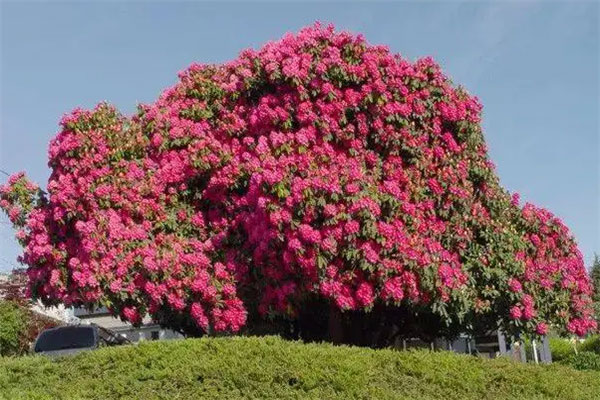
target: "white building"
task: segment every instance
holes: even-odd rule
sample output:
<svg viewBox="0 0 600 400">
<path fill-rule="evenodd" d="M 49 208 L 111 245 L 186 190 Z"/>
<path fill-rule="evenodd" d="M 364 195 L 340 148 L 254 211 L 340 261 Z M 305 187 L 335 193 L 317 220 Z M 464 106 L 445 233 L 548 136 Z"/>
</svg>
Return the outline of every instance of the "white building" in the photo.
<svg viewBox="0 0 600 400">
<path fill-rule="evenodd" d="M 110 314 L 107 309 L 103 307 L 92 311 L 82 308 L 74 308 L 74 317 L 78 318 L 81 323 L 88 324 L 93 323 L 101 327 L 111 331 L 115 334 L 126 338 L 132 342 L 136 342 L 146 340 L 157 340 L 183 338 L 183 336 L 177 332 L 167 329 L 162 328 L 158 325 L 152 322 L 150 318 L 146 316 L 143 320 L 141 327 L 135 327 L 129 323 L 124 322 Z"/>
<path fill-rule="evenodd" d="M 65 308 L 62 304 L 58 306 L 52 307 L 46 307 L 38 300 L 37 302 L 33 303 L 30 307 L 31 310 L 37 313 L 62 322 L 69 324 L 73 323 L 77 321 L 73 315 L 73 311 L 69 308 Z"/>
</svg>

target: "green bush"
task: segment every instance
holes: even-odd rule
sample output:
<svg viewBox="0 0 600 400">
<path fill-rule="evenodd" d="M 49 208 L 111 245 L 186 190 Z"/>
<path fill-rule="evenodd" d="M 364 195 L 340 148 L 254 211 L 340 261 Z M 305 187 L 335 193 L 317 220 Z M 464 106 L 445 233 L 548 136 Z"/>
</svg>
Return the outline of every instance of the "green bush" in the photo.
<svg viewBox="0 0 600 400">
<path fill-rule="evenodd" d="M 561 364 L 568 365 L 576 369 L 582 370 L 586 369 L 600 371 L 600 336 L 591 336 L 581 343 L 577 344 L 577 353 L 576 353 L 572 344 L 566 340 L 556 338 L 551 340 L 550 344 L 553 357 L 554 360 L 560 362 Z"/>
<path fill-rule="evenodd" d="M 24 349 L 24 345 L 22 339 L 27 333 L 27 314 L 18 304 L 8 301 L 0 300 L 0 355 L 5 356 L 18 355 L 26 351 L 26 344 Z"/>
<path fill-rule="evenodd" d="M 570 356 L 575 354 L 575 347 L 573 343 L 567 339 L 557 337 L 549 338 L 549 344 L 552 356 L 553 361 L 560 361 L 565 359 Z"/>
<path fill-rule="evenodd" d="M 30 310 L 27 302 L 0 300 L 0 356 L 16 356 L 26 354 L 29 350 L 30 346 L 35 340 L 41 331 L 48 328 L 56 326 L 59 322 L 37 313 Z"/>
<path fill-rule="evenodd" d="M 595 371 L 581 371 L 555 364 L 549 366 L 520 364 L 507 359 L 488 360 L 447 352 L 376 350 L 365 348 L 289 342 L 273 337 L 224 337 L 141 343 L 136 346 L 112 347 L 53 361 L 44 357 L 0 358 L 0 398 L 13 400 L 26 399 L 340 399 L 442 399 L 446 400 L 527 399 L 600 399 L 600 373 Z"/>
<path fill-rule="evenodd" d="M 578 350 L 596 353 L 596 354 L 600 355 L 600 335 L 595 335 L 597 336 L 592 336 L 586 339 L 578 348 Z"/>
<path fill-rule="evenodd" d="M 552 355 L 554 361 L 560 361 L 576 354 L 575 347 L 578 352 L 591 352 L 600 355 L 600 335 L 595 336 L 590 336 L 582 342 L 578 342 L 574 343 L 567 339 L 555 337 L 550 339 L 550 347 Z"/>
<path fill-rule="evenodd" d="M 563 364 L 568 365 L 576 369 L 581 370 L 591 370 L 600 371 L 600 355 L 596 353 L 588 351 L 583 351 L 573 354 L 560 362 Z"/>
</svg>

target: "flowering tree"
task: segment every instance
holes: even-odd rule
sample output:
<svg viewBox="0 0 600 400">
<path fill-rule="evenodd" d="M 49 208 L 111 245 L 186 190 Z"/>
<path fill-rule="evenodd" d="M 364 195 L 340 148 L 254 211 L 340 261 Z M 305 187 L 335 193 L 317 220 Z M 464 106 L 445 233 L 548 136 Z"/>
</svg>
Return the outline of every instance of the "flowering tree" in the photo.
<svg viewBox="0 0 600 400">
<path fill-rule="evenodd" d="M 244 50 L 236 60 L 222 65 L 192 65 L 153 104 L 140 106 L 137 114 L 129 119 L 104 102 L 91 111 L 76 109 L 61 120 L 61 130 L 49 146 L 49 164 L 52 170 L 45 194 L 19 173 L 1 191 L 1 205 L 15 225 L 24 250 L 22 261 L 28 268 L 30 294 L 48 304 L 107 306 L 114 314 L 137 324 L 146 313 L 167 326 L 192 334 L 209 331 L 238 331 L 246 322 L 248 312 L 296 318 L 310 300 L 317 298 L 340 310 L 368 312 L 381 307 L 408 315 L 420 313 L 435 317 L 441 332 L 447 336 L 479 326 L 503 329 L 510 334 L 545 334 L 549 325 L 581 335 L 595 328 L 590 297 L 592 288 L 574 239 L 559 219 L 529 203 L 523 207 L 500 186 L 487 152 L 480 124 L 481 107 L 476 98 L 454 86 L 429 57 L 411 63 L 381 46 L 370 46 L 360 37 L 316 25 L 255 50 Z"/>
</svg>

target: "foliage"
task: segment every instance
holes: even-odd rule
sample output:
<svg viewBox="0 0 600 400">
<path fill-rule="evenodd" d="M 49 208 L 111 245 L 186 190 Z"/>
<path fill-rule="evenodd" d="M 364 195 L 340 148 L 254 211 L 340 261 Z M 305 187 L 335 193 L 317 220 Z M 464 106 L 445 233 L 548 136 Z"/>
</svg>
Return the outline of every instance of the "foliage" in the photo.
<svg viewBox="0 0 600 400">
<path fill-rule="evenodd" d="M 0 300 L 0 355 L 7 356 L 20 354 L 24 352 L 22 347 L 23 343 L 21 339 L 26 334 L 26 314 L 23 309 L 13 302 Z"/>
<path fill-rule="evenodd" d="M 587 338 L 586 339 L 578 348 L 582 351 L 586 351 L 593 352 L 599 355 L 600 355 L 600 335 L 595 335 Z"/>
<path fill-rule="evenodd" d="M 581 351 L 576 354 L 572 354 L 565 359 L 560 361 L 562 364 L 567 365 L 579 370 L 591 370 L 600 371 L 600 354 L 589 351 Z"/>
<path fill-rule="evenodd" d="M 149 342 L 134 346 L 107 348 L 56 361 L 40 357 L 0 359 L 0 396 L 11 400 L 26 399 L 205 399 L 423 399 L 473 400 L 492 399 L 598 399 L 600 392 L 600 372 L 579 371 L 560 365 L 540 366 L 519 364 L 506 359 L 488 360 L 446 352 L 375 350 L 363 348 L 283 341 L 274 337 L 260 338 L 237 337 L 192 339 L 177 341 Z"/>
<path fill-rule="evenodd" d="M 481 104 L 463 88 L 455 87 L 429 57 L 411 63 L 381 46 L 371 46 L 361 37 L 316 25 L 255 50 L 244 50 L 237 59 L 222 65 L 192 65 L 152 104 L 140 106 L 137 115 L 129 119 L 104 102 L 91 111 L 78 109 L 63 117 L 60 131 L 50 144 L 49 165 L 52 169 L 46 194 L 19 173 L 0 190 L 0 205 L 19 229 L 17 236 L 24 246 L 23 262 L 28 266 L 29 294 L 48 305 L 105 306 L 124 319 L 137 324 L 147 312 L 158 322 L 189 334 L 219 331 L 237 332 L 255 314 L 296 319 L 315 298 L 347 313 L 383 310 L 381 323 L 398 317 L 429 323 L 435 333 L 450 336 L 470 330 L 501 328 L 510 334 L 545 334 L 549 324 L 581 336 L 597 327 L 591 316 L 591 285 L 573 237 L 557 217 L 528 203 L 521 208 L 518 198 L 502 189 L 488 155 L 480 124 Z"/>
<path fill-rule="evenodd" d="M 549 344 L 553 362 L 554 361 L 560 361 L 565 359 L 569 357 L 570 355 L 575 354 L 576 348 L 578 352 L 580 349 L 580 345 L 575 341 L 557 337 L 553 337 L 549 339 Z"/>
<path fill-rule="evenodd" d="M 582 342 L 555 337 L 549 339 L 550 348 L 553 360 L 554 361 L 562 362 L 566 360 L 571 359 L 578 353 L 585 352 L 594 353 L 600 356 L 600 335 L 595 335 L 587 338 Z"/>
<path fill-rule="evenodd" d="M 594 254 L 594 260 L 592 266 L 590 270 L 590 275 L 591 279 L 594 289 L 592 297 L 594 304 L 596 321 L 600 321 L 600 257 L 596 254 Z"/>
<path fill-rule="evenodd" d="M 26 354 L 29 350 L 30 346 L 34 341 L 42 330 L 52 327 L 57 326 L 57 322 L 35 313 L 28 308 L 26 304 L 13 301 L 4 300 L 0 300 L 0 355 L 6 356 Z"/>
</svg>

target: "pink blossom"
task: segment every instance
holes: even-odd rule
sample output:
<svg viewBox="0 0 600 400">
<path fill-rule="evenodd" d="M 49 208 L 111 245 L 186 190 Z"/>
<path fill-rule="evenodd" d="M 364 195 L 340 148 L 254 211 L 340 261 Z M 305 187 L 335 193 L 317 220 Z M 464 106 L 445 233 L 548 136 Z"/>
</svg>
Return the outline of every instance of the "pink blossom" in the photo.
<svg viewBox="0 0 600 400">
<path fill-rule="evenodd" d="M 522 316 L 522 312 L 520 307 L 518 306 L 512 306 L 510 310 L 510 314 L 511 318 L 517 320 L 521 318 Z"/>
<path fill-rule="evenodd" d="M 547 334 L 548 328 L 546 323 L 542 322 L 541 322 L 537 324 L 536 329 L 536 333 L 540 335 L 544 335 Z"/>
<path fill-rule="evenodd" d="M 356 299 L 358 304 L 362 307 L 367 307 L 371 306 L 374 300 L 374 294 L 373 287 L 370 283 L 366 282 L 362 282 L 356 291 Z"/>
<path fill-rule="evenodd" d="M 514 278 L 510 278 L 508 282 L 509 287 L 512 292 L 519 293 L 522 291 L 522 286 L 520 282 L 516 279 Z"/>
</svg>

